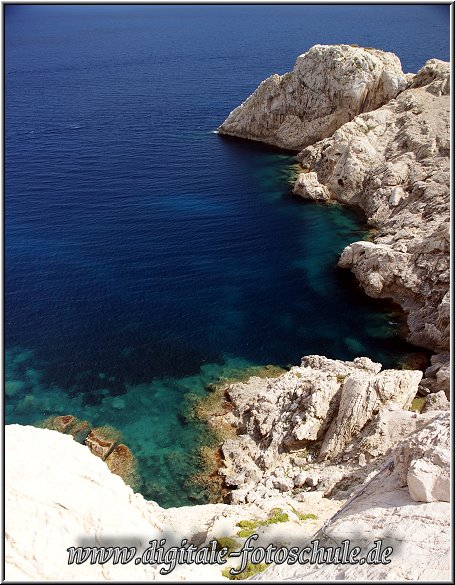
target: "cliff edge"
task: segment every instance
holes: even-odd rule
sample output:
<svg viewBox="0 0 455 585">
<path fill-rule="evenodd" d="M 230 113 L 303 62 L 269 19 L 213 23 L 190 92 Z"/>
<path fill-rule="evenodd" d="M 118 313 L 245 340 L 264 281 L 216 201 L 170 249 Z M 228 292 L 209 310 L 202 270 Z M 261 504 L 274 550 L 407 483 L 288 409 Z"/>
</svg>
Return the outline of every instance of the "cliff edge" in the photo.
<svg viewBox="0 0 455 585">
<path fill-rule="evenodd" d="M 280 510 L 256 504 L 235 505 L 217 504 L 164 510 L 155 503 L 146 501 L 109 470 L 107 464 L 69 436 L 55 431 L 17 425 L 6 425 L 5 546 L 6 580 L 23 582 L 44 581 L 148 581 L 152 580 L 227 581 L 224 571 L 239 564 L 238 558 L 225 565 L 179 565 L 168 575 L 159 574 L 165 564 L 97 563 L 68 564 L 70 547 L 136 547 L 140 556 L 152 539 L 166 539 L 166 547 L 179 546 L 183 537 L 200 548 L 213 539 L 238 549 L 245 541 L 245 526 L 252 527 L 261 539 L 255 544 L 262 546 L 301 546 L 316 538 L 328 545 L 350 538 L 353 544 L 367 548 L 376 538 L 382 538 L 394 551 L 390 565 L 358 567 L 283 565 L 271 565 L 260 577 L 264 579 L 315 580 L 368 578 L 442 580 L 450 578 L 450 505 L 447 501 L 449 489 L 449 413 L 438 413 L 431 423 L 400 443 L 385 466 L 354 493 L 338 513 L 343 502 L 303 493 L 299 501 L 286 497 L 279 500 Z M 272 498 L 268 505 L 278 505 Z"/>
<path fill-rule="evenodd" d="M 333 200 L 358 206 L 363 210 L 372 229 L 373 241 L 354 242 L 343 251 L 338 265 L 351 269 L 369 296 L 390 298 L 401 305 L 407 315 L 408 341 L 436 352 L 421 384 L 422 393 L 443 390 L 449 395 L 450 296 L 449 285 L 450 212 L 450 64 L 436 59 L 429 60 L 416 75 L 403 74 L 399 60 L 395 55 L 377 50 L 343 45 L 325 46 L 317 45 L 298 58 L 293 71 L 282 76 L 273 75 L 262 83 L 246 101 L 233 111 L 219 129 L 220 133 L 256 140 L 277 146 L 302 151 L 296 156 L 302 168 L 294 186 L 294 193 L 306 199 L 329 201 Z"/>
<path fill-rule="evenodd" d="M 402 71 L 399 59 L 393 54 L 370 48 L 364 48 L 348 45 L 317 45 L 297 58 L 293 71 L 280 76 L 275 74 L 263 81 L 252 95 L 232 112 L 219 128 L 219 133 L 260 141 L 291 150 L 300 150 L 306 146 L 331 135 L 335 130 L 361 113 L 376 109 L 396 96 L 407 84 L 406 76 Z"/>
</svg>

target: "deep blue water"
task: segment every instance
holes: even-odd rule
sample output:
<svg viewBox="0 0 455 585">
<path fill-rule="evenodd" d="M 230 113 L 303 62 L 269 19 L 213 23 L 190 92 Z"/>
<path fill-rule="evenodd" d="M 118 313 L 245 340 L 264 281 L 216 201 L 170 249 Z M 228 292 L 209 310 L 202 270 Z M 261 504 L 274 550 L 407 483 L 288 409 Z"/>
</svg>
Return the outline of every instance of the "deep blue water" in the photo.
<svg viewBox="0 0 455 585">
<path fill-rule="evenodd" d="M 31 423 L 50 415 L 73 413 L 97 425 L 110 424 L 119 428 L 140 462 L 145 494 L 165 505 L 191 503 L 205 496 L 188 486 L 188 475 L 194 471 L 194 448 L 205 441 L 200 426 L 185 423 L 181 410 L 185 393 L 203 394 L 205 385 L 247 364 L 295 364 L 303 354 L 318 353 L 346 360 L 364 354 L 391 366 L 412 350 L 399 335 L 399 315 L 361 293 L 350 274 L 336 267 L 337 256 L 347 243 L 366 236 L 361 220 L 352 210 L 300 201 L 291 195 L 294 156 L 252 143 L 220 137 L 212 130 L 271 73 L 291 70 L 297 56 L 316 43 L 355 43 L 396 52 L 406 71 L 417 71 L 428 58 L 449 59 L 449 6 L 118 6 L 6 6 L 6 189 L 5 212 L 6 250 L 6 422 Z"/>
</svg>

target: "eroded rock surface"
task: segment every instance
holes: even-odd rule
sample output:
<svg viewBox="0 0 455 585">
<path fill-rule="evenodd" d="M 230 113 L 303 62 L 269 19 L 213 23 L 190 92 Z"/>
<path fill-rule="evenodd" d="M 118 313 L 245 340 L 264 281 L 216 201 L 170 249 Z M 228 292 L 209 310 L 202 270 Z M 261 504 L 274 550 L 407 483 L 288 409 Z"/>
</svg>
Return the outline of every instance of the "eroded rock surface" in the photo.
<svg viewBox="0 0 455 585">
<path fill-rule="evenodd" d="M 399 444 L 394 451 L 394 458 L 397 472 L 403 485 L 408 485 L 409 490 L 412 500 L 426 502 L 441 501 L 450 502 L 450 413 L 442 413 L 427 426 L 407 440 Z"/>
<path fill-rule="evenodd" d="M 377 466 L 376 458 L 386 455 L 396 443 L 434 418 L 440 411 L 435 411 L 419 414 L 407 410 L 417 392 L 423 372 L 410 370 L 381 370 L 381 365 L 366 358 L 357 358 L 352 362 L 332 360 L 322 356 L 303 357 L 301 366 L 296 366 L 277 378 L 251 378 L 247 381 L 228 386 L 226 390 L 234 408 L 221 417 L 237 429 L 238 436 L 223 442 L 222 452 L 225 465 L 220 472 L 224 475 L 234 503 L 251 502 L 285 493 L 297 498 L 302 491 L 319 490 L 328 495 L 335 491 L 348 493 L 355 484 L 360 482 Z M 211 424 L 218 425 L 216 418 Z"/>
<path fill-rule="evenodd" d="M 365 211 L 369 224 L 377 230 L 372 242 L 356 242 L 345 248 L 339 261 L 340 266 L 350 268 L 370 296 L 393 298 L 408 312 L 409 341 L 442 354 L 427 377 L 435 378 L 440 369 L 439 380 L 433 390 L 448 390 L 448 363 L 450 312 L 449 287 L 449 210 L 449 168 L 450 72 L 449 63 L 431 59 L 414 77 L 408 89 L 379 109 L 360 115 L 341 127 L 330 137 L 304 149 L 298 156 L 302 166 L 311 172 L 324 194 L 321 199 L 329 198 L 359 206 Z M 307 198 L 307 192 L 299 186 L 306 181 L 300 176 L 293 191 Z"/>
<path fill-rule="evenodd" d="M 379 472 L 363 485 L 329 521 L 312 537 L 319 539 L 321 545 L 340 546 L 345 539 L 350 539 L 352 546 L 361 546 L 363 551 L 369 550 L 378 539 L 382 540 L 382 549 L 389 545 L 393 550 L 388 564 L 338 565 L 312 565 L 301 566 L 271 565 L 266 571 L 254 577 L 255 580 L 297 580 L 303 582 L 344 580 L 379 581 L 383 580 L 416 581 L 449 581 L 451 573 L 451 545 L 450 504 L 444 500 L 448 487 L 447 475 L 443 473 L 439 463 L 430 471 L 426 465 L 431 457 L 432 465 L 437 461 L 436 454 L 446 461 L 450 461 L 448 440 L 449 418 L 447 413 L 441 415 L 428 425 L 402 442 Z M 435 496 L 417 503 L 414 496 L 416 474 L 428 475 L 419 485 L 425 494 Z M 432 482 L 425 481 L 431 476 Z"/>
<path fill-rule="evenodd" d="M 265 80 L 247 100 L 233 111 L 219 129 L 220 133 L 264 142 L 293 150 L 297 150 L 331 135 L 339 127 L 361 113 L 375 109 L 392 99 L 407 86 L 407 80 L 402 71 L 399 59 L 392 53 L 346 45 L 316 45 L 298 58 L 292 72 L 280 76 L 275 74 Z"/>
</svg>

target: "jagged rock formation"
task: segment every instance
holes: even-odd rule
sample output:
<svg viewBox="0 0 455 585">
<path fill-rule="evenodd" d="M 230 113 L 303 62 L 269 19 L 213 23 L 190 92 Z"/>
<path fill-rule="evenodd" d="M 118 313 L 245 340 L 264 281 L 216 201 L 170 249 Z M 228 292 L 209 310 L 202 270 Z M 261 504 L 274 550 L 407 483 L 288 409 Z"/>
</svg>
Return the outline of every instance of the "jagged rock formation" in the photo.
<svg viewBox="0 0 455 585">
<path fill-rule="evenodd" d="M 351 489 L 354 484 L 362 481 L 377 466 L 377 458 L 385 456 L 401 439 L 431 421 L 441 411 L 435 410 L 420 414 L 407 410 L 416 394 L 423 372 L 408 370 L 381 370 L 381 365 L 366 358 L 357 358 L 352 362 L 333 360 L 320 356 L 303 357 L 301 366 L 296 366 L 277 378 L 251 378 L 245 382 L 229 385 L 225 391 L 232 404 L 232 409 L 219 417 L 213 417 L 212 424 L 216 427 L 220 419 L 236 428 L 238 436 L 224 441 L 222 448 L 224 466 L 220 471 L 230 489 L 233 503 L 251 502 L 285 493 L 298 497 L 302 490 L 312 488 L 331 494 L 335 488 L 342 491 Z"/>
<path fill-rule="evenodd" d="M 449 339 L 450 317 L 449 278 L 449 174 L 450 64 L 435 59 L 429 60 L 416 75 L 402 73 L 399 61 L 394 54 L 346 45 L 323 46 L 317 45 L 298 58 L 293 71 L 282 76 L 273 75 L 262 83 L 246 101 L 233 111 L 219 129 L 220 133 L 256 140 L 290 149 L 304 149 L 297 157 L 304 170 L 295 181 L 294 192 L 308 199 L 335 200 L 360 206 L 364 211 L 370 224 L 376 231 L 372 242 L 356 242 L 344 249 L 339 262 L 340 266 L 350 268 L 370 296 L 391 298 L 402 306 L 408 317 L 409 341 L 437 352 L 421 386 L 429 391 L 449 390 Z"/>
<path fill-rule="evenodd" d="M 400 61 L 393 53 L 388 53 L 375 49 L 344 45 L 316 45 L 304 54 L 298 57 L 293 71 L 282 76 L 274 74 L 260 84 L 256 91 L 242 104 L 234 110 L 219 128 L 219 133 L 261 141 L 288 149 L 297 150 L 331 135 L 339 127 L 361 113 L 376 109 L 396 96 L 408 83 L 402 71 Z"/>
<path fill-rule="evenodd" d="M 436 581 L 450 580 L 451 538 L 450 515 L 450 505 L 445 498 L 449 492 L 448 475 L 450 460 L 450 448 L 448 433 L 450 425 L 449 414 L 445 413 L 439 416 L 430 424 L 404 441 L 393 451 L 392 456 L 378 473 L 357 492 L 344 506 L 313 538 L 319 538 L 321 545 L 340 546 L 342 541 L 349 538 L 352 546 L 357 545 L 367 550 L 378 538 L 383 540 L 382 547 L 391 546 L 393 550 L 388 565 L 353 565 L 273 566 L 253 578 L 259 580 L 298 580 L 303 582 L 343 580 L 358 580 L 362 581 L 389 580 L 405 581 L 409 580 Z M 436 450 L 441 464 L 437 463 L 437 470 L 427 469 L 426 464 L 429 456 L 436 462 Z M 421 488 L 427 498 L 417 505 L 415 495 L 417 485 Z M 438 441 L 434 452 L 432 448 L 433 441 Z M 427 473 L 427 478 L 416 480 L 416 474 L 420 478 Z"/>
<path fill-rule="evenodd" d="M 370 296 L 391 298 L 400 303 L 408 315 L 409 341 L 437 352 L 426 375 L 426 385 L 432 390 L 449 390 L 449 330 L 450 326 L 449 275 L 450 220 L 449 215 L 449 134 L 450 98 L 449 63 L 431 59 L 414 77 L 408 89 L 377 110 L 359 116 L 336 131 L 331 137 L 306 148 L 296 157 L 311 176 L 312 192 L 305 187 L 306 173 L 301 174 L 294 188 L 294 192 L 307 198 L 334 199 L 359 206 L 365 211 L 369 224 L 376 229 L 372 242 L 355 242 L 344 250 L 339 261 L 340 266 L 350 268 Z"/>
</svg>

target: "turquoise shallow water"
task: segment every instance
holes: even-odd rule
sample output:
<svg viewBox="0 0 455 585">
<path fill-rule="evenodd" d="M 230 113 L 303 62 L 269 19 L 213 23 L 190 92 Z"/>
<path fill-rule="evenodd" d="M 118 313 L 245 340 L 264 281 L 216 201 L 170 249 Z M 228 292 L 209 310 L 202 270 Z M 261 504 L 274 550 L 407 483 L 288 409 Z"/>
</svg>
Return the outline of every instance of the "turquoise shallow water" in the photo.
<svg viewBox="0 0 455 585">
<path fill-rule="evenodd" d="M 399 335 L 400 315 L 392 308 L 386 312 L 383 303 L 367 298 L 357 286 L 351 274 L 336 267 L 338 255 L 345 245 L 364 236 L 366 232 L 356 212 L 337 204 L 328 205 L 305 202 L 293 197 L 289 189 L 295 174 L 294 158 L 241 143 L 234 147 L 251 154 L 249 184 L 258 190 L 250 207 L 258 208 L 267 218 L 267 227 L 255 231 L 260 244 L 249 250 L 241 240 L 232 243 L 239 253 L 223 263 L 216 251 L 194 258 L 194 265 L 216 279 L 215 291 L 199 282 L 200 290 L 183 290 L 181 294 L 196 303 L 203 294 L 207 298 L 197 315 L 208 312 L 205 318 L 169 333 L 165 343 L 138 343 L 143 322 L 132 322 L 112 331 L 115 342 L 95 349 L 96 339 L 81 338 L 58 348 L 51 340 L 37 351 L 15 345 L 6 351 L 6 421 L 30 424 L 49 416 L 70 413 L 97 426 L 108 424 L 117 428 L 137 458 L 142 480 L 141 493 L 167 506 L 207 501 L 205 492 L 188 479 L 199 470 L 198 448 L 213 441 L 204 425 L 186 418 L 187 396 L 205 397 L 208 384 L 237 375 L 242 368 L 270 363 L 284 366 L 298 363 L 303 354 L 318 353 L 349 360 L 358 355 L 367 355 L 391 366 L 413 349 Z M 185 204 L 192 204 L 183 198 L 175 208 L 185 215 Z M 213 214 L 211 201 L 204 209 L 197 197 L 195 205 Z M 232 251 L 227 241 L 224 254 Z M 207 341 L 207 352 L 203 350 L 204 337 Z M 173 367 L 181 374 L 170 375 Z M 99 360 L 89 351 L 94 348 Z"/>
<path fill-rule="evenodd" d="M 291 194 L 294 157 L 259 145 L 220 137 L 212 131 L 269 73 L 290 71 L 297 55 L 317 43 L 349 42 L 397 51 L 406 71 L 416 71 L 429 57 L 448 59 L 448 12 L 442 6 L 338 6 L 33 6 L 7 5 L 6 10 L 6 114 L 5 291 L 6 377 L 5 422 L 31 423 L 56 414 L 72 414 L 96 424 L 116 426 L 139 460 L 144 494 L 167 506 L 205 501 L 205 493 L 191 485 L 188 477 L 197 470 L 196 448 L 209 439 L 202 425 L 185 422 L 184 409 L 188 392 L 203 396 L 205 385 L 251 364 L 297 364 L 302 355 L 316 353 L 347 360 L 365 354 L 390 367 L 412 350 L 400 337 L 399 316 L 382 302 L 366 298 L 349 273 L 335 266 L 343 246 L 366 235 L 360 219 L 353 210 L 300 201 Z"/>
</svg>

